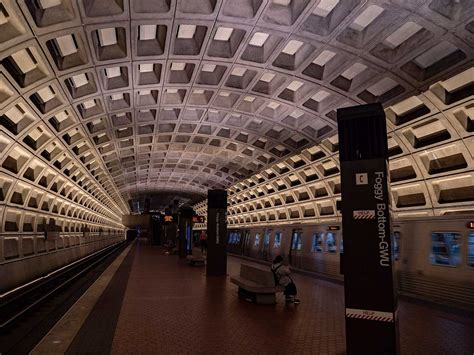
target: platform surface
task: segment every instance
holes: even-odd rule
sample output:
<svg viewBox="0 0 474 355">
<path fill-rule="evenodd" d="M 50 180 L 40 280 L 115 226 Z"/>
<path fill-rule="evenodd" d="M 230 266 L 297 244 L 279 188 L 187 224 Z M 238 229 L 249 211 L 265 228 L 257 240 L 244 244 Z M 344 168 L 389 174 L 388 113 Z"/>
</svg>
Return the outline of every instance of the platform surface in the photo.
<svg viewBox="0 0 474 355">
<path fill-rule="evenodd" d="M 125 291 L 117 297 L 123 297 L 121 307 L 104 306 L 104 302 L 99 302 L 74 340 L 74 348 L 69 349 L 68 353 L 87 352 L 97 349 L 114 354 L 139 353 L 143 354 L 170 353 L 237 353 L 241 354 L 260 353 L 298 353 L 343 354 L 345 350 L 343 287 L 338 284 L 297 274 L 292 275 L 299 290 L 300 305 L 285 305 L 283 296 L 278 297 L 275 306 L 257 305 L 237 298 L 237 287 L 229 282 L 229 277 L 206 277 L 204 268 L 193 268 L 174 255 L 165 255 L 163 250 L 140 242 L 130 253 L 130 269 L 116 275 L 115 283 L 128 281 Z M 400 301 L 399 308 L 401 354 L 472 354 L 474 350 L 474 320 L 457 313 L 417 302 Z M 228 275 L 238 275 L 240 263 L 250 261 L 228 256 Z M 98 313 L 116 312 L 121 314 L 109 314 L 110 323 L 105 319 L 101 325 L 97 324 Z M 94 339 L 84 337 L 88 334 L 94 334 L 94 326 L 102 328 L 96 330 L 104 336 Z M 106 334 L 113 334 L 113 338 L 105 339 Z M 108 327 L 113 331 L 104 331 Z"/>
</svg>

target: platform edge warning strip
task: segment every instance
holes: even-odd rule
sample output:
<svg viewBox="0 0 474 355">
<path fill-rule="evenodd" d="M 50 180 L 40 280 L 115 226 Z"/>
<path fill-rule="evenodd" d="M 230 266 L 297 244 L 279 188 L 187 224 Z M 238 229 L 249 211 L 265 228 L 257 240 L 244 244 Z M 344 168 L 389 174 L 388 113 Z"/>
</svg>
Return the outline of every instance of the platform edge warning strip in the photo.
<svg viewBox="0 0 474 355">
<path fill-rule="evenodd" d="M 95 305 L 68 348 L 66 354 L 94 353 L 99 354 L 108 354 L 111 350 L 116 327 L 118 322 L 127 285 L 133 262 L 137 249 L 138 240 L 136 240 L 115 273 L 104 291 L 100 296 Z"/>
<path fill-rule="evenodd" d="M 62 317 L 34 348 L 30 353 L 31 355 L 42 354 L 63 354 L 65 353 L 89 315 L 97 301 L 98 295 L 102 294 L 109 284 L 122 263 L 131 250 L 132 244 L 125 249 L 119 255 L 92 285 Z"/>
</svg>

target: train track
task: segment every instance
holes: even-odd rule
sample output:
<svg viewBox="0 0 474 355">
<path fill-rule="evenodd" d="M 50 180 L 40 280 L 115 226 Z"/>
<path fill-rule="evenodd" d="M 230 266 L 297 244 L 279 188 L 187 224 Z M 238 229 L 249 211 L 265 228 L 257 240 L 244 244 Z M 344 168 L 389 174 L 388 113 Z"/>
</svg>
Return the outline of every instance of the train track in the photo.
<svg viewBox="0 0 474 355">
<path fill-rule="evenodd" d="M 43 338 L 52 327 L 102 273 L 129 243 L 125 241 L 105 248 L 53 272 L 48 275 L 0 296 L 0 354 L 25 354 L 32 350 L 37 343 Z"/>
</svg>

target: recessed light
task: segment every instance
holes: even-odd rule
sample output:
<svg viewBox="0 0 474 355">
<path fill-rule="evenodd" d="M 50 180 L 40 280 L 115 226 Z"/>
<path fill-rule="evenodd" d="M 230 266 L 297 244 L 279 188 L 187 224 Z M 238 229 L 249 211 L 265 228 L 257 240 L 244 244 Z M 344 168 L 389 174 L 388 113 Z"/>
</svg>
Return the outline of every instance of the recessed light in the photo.
<svg viewBox="0 0 474 355">
<path fill-rule="evenodd" d="M 116 29 L 114 28 L 105 28 L 103 29 L 99 29 L 98 32 L 99 42 L 100 46 L 106 46 L 113 45 L 117 43 Z"/>
<path fill-rule="evenodd" d="M 202 68 L 202 71 L 207 72 L 214 72 L 216 68 L 216 65 L 210 64 L 204 64 Z"/>
<path fill-rule="evenodd" d="M 256 32 L 252 37 L 249 43 L 251 45 L 260 47 L 264 45 L 264 44 L 267 40 L 269 36 L 269 34 L 262 32 Z"/>
<path fill-rule="evenodd" d="M 157 26 L 155 25 L 140 25 L 139 28 L 139 40 L 152 40 L 156 38 Z"/>
<path fill-rule="evenodd" d="M 282 51 L 284 53 L 290 55 L 294 55 L 300 48 L 303 44 L 304 43 L 296 40 L 290 40 L 287 45 L 286 45 Z"/>
<path fill-rule="evenodd" d="M 233 28 L 223 27 L 219 27 L 216 32 L 214 36 L 214 40 L 219 41 L 228 41 L 230 38 L 234 29 Z"/>
<path fill-rule="evenodd" d="M 178 31 L 177 38 L 182 39 L 191 39 L 194 37 L 196 30 L 196 25 L 179 25 Z"/>
<path fill-rule="evenodd" d="M 76 44 L 72 35 L 67 35 L 55 38 L 60 53 L 62 57 L 64 57 L 72 54 L 77 52 L 77 49 Z"/>
<path fill-rule="evenodd" d="M 183 71 L 185 69 L 186 63 L 177 63 L 175 62 L 171 64 L 171 70 L 174 71 Z"/>
</svg>

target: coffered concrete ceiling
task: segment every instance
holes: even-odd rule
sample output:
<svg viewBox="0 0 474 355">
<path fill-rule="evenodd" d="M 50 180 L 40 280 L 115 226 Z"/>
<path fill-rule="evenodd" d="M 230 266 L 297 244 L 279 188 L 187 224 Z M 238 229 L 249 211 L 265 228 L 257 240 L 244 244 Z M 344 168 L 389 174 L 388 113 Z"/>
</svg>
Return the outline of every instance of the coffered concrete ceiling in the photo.
<svg viewBox="0 0 474 355">
<path fill-rule="evenodd" d="M 453 76 L 472 64 L 474 40 L 474 8 L 471 1 L 412 0 L 376 1 L 342 0 L 159 0 L 0 0 L 0 160 L 9 179 L 25 175 L 29 165 L 42 170 L 32 181 L 36 181 L 47 166 L 59 171 L 74 184 L 87 177 L 97 191 L 94 195 L 104 207 L 118 214 L 128 212 L 127 199 L 152 192 L 185 191 L 203 196 L 208 188 L 226 188 L 333 135 L 336 129 L 336 108 L 380 101 L 387 106 L 426 90 L 433 82 Z"/>
</svg>

